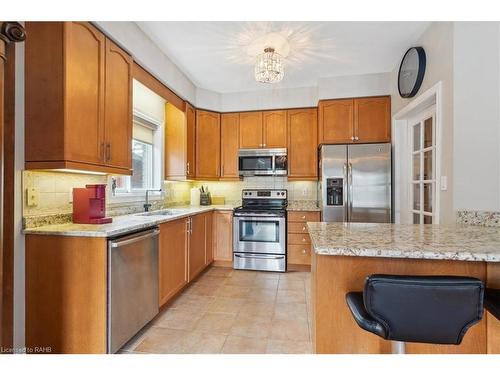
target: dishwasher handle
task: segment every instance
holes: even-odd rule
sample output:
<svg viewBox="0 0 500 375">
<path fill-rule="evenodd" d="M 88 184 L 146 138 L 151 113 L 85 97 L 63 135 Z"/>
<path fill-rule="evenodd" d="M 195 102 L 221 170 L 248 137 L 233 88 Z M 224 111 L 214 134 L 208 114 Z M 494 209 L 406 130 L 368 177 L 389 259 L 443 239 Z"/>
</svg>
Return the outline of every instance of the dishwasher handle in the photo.
<svg viewBox="0 0 500 375">
<path fill-rule="evenodd" d="M 111 242 L 111 246 L 112 248 L 116 248 L 130 244 L 143 240 L 147 238 L 158 236 L 160 232 L 160 230 L 155 228 L 150 231 L 138 233 L 141 234 L 134 237 L 122 240 L 113 241 Z"/>
</svg>

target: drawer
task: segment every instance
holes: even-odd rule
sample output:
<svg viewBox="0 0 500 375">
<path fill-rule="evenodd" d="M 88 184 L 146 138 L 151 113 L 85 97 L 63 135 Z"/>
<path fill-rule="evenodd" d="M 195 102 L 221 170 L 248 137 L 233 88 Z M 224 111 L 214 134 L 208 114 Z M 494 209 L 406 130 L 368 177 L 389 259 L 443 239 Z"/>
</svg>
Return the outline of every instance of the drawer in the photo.
<svg viewBox="0 0 500 375">
<path fill-rule="evenodd" d="M 309 265 L 311 264 L 311 245 L 288 245 L 287 250 L 288 254 L 288 264 L 292 264 Z"/>
<path fill-rule="evenodd" d="M 308 244 L 312 243 L 311 242 L 309 234 L 303 234 L 291 233 L 289 234 L 288 235 L 288 244 L 297 245 Z"/>
<path fill-rule="evenodd" d="M 320 221 L 320 212 L 312 211 L 289 211 L 288 214 L 288 221 L 291 222 L 316 222 Z"/>
<path fill-rule="evenodd" d="M 288 233 L 296 233 L 300 234 L 303 233 L 308 234 L 307 225 L 304 221 L 304 223 L 296 222 L 291 222 L 289 223 L 288 224 Z"/>
</svg>

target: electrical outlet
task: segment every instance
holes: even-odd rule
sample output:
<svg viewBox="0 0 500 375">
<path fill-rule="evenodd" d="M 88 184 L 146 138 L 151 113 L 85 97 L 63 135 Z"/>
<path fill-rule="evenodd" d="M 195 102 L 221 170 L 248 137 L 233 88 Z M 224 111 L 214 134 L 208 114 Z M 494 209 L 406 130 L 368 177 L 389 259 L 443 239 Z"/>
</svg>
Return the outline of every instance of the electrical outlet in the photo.
<svg viewBox="0 0 500 375">
<path fill-rule="evenodd" d="M 440 188 L 441 191 L 446 191 L 447 189 L 447 176 L 441 176 L 440 185 L 441 185 Z"/>
<path fill-rule="evenodd" d="M 307 188 L 303 188 L 302 191 L 302 196 L 305 197 L 306 197 L 310 195 L 310 189 L 306 187 Z"/>
<path fill-rule="evenodd" d="M 39 193 L 37 189 L 33 188 L 27 188 L 26 191 L 26 202 L 27 206 L 32 207 L 34 207 L 38 205 L 39 203 Z"/>
</svg>

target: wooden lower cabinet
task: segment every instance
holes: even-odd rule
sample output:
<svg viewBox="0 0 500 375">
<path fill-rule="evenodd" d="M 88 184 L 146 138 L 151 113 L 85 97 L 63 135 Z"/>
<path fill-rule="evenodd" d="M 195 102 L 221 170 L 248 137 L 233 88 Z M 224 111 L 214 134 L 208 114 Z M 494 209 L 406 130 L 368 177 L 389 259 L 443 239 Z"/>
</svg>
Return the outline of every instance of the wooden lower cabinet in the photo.
<svg viewBox="0 0 500 375">
<path fill-rule="evenodd" d="M 27 349 L 35 354 L 37 349 L 50 348 L 51 353 L 95 354 L 106 353 L 107 265 L 107 247 L 106 238 L 76 237 L 41 235 L 26 235 L 26 272 L 25 276 L 26 286 L 26 315 L 25 336 Z"/>
<path fill-rule="evenodd" d="M 206 214 L 198 214 L 190 218 L 189 250 L 188 251 L 189 256 L 188 263 L 188 281 L 192 281 L 206 266 Z"/>
<path fill-rule="evenodd" d="M 287 230 L 288 234 L 287 245 L 287 261 L 288 265 L 311 265 L 311 252 L 312 250 L 310 237 L 307 230 L 307 222 L 316 222 L 320 221 L 320 212 L 312 211 L 288 211 Z"/>
<path fill-rule="evenodd" d="M 160 224 L 159 255 L 159 306 L 163 305 L 168 301 L 188 283 L 188 272 L 187 268 L 188 262 L 187 255 L 188 247 L 188 219 L 185 218 Z"/>
<path fill-rule="evenodd" d="M 233 216 L 231 211 L 214 211 L 214 225 L 213 232 L 214 236 L 213 240 L 214 252 L 214 261 L 223 261 L 232 262 L 233 240 Z"/>
</svg>

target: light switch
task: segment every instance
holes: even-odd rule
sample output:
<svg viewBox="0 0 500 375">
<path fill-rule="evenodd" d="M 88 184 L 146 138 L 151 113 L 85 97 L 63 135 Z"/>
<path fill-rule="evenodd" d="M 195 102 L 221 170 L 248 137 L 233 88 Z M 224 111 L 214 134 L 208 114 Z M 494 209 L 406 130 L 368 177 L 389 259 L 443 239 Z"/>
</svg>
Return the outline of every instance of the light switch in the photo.
<svg viewBox="0 0 500 375">
<path fill-rule="evenodd" d="M 39 194 L 37 189 L 33 188 L 27 188 L 26 191 L 26 202 L 27 206 L 32 207 L 37 206 L 39 202 Z"/>
<path fill-rule="evenodd" d="M 446 191 L 447 189 L 447 176 L 441 176 L 440 185 L 440 190 L 442 191 Z"/>
</svg>

